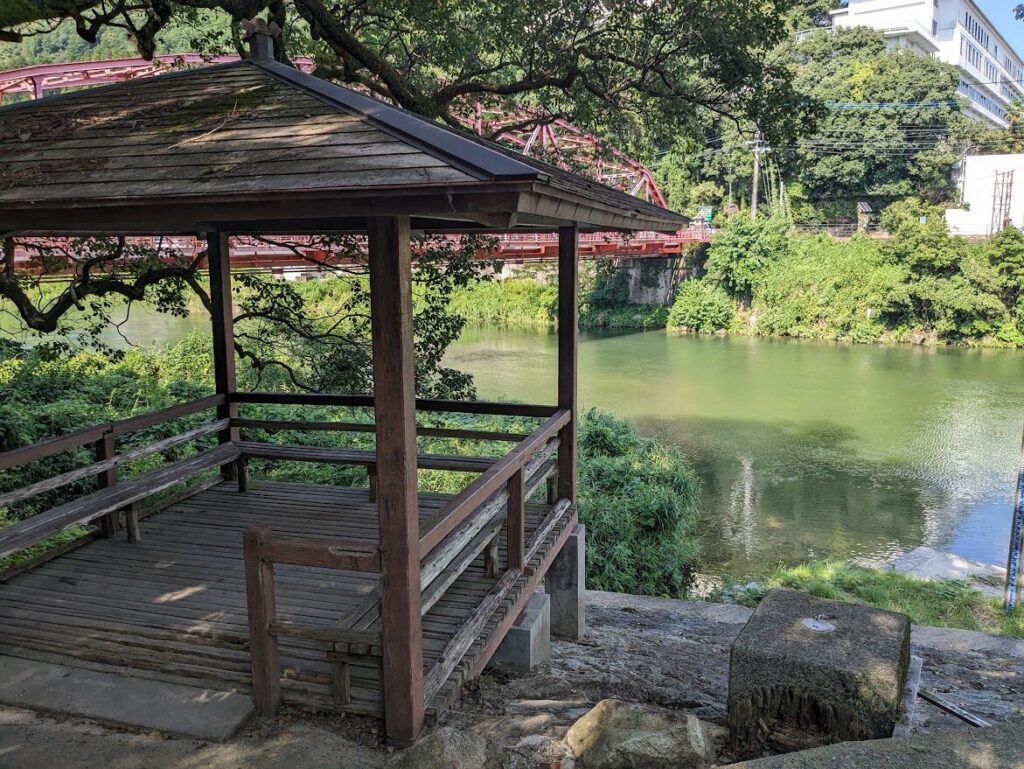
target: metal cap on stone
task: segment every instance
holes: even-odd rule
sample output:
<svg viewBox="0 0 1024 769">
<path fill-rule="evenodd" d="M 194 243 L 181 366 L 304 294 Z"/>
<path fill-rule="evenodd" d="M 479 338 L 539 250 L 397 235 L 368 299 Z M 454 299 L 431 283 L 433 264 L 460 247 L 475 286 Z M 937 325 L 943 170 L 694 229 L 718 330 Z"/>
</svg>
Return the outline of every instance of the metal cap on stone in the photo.
<svg viewBox="0 0 1024 769">
<path fill-rule="evenodd" d="M 244 38 L 249 45 L 249 58 L 256 60 L 275 60 L 274 50 L 276 41 L 281 33 L 281 28 L 274 22 L 268 22 L 259 18 L 241 21 L 241 25 L 246 34 Z"/>
</svg>

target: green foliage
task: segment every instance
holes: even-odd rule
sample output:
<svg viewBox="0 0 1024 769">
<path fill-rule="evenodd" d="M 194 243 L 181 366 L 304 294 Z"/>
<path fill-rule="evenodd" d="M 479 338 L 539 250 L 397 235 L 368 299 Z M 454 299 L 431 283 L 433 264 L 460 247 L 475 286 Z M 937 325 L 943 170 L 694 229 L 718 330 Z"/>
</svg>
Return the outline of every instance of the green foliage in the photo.
<svg viewBox="0 0 1024 769">
<path fill-rule="evenodd" d="M 730 327 L 735 317 L 735 305 L 728 293 L 719 285 L 703 280 L 687 280 L 682 286 L 668 315 L 668 327 L 675 329 L 703 333 L 710 333 Z"/>
<path fill-rule="evenodd" d="M 816 561 L 791 568 L 777 568 L 761 581 L 765 588 L 786 588 L 798 590 L 827 599 L 866 604 L 883 609 L 905 613 L 917 624 L 944 627 L 952 627 L 1010 636 L 1024 637 L 1024 609 L 1008 615 L 1002 610 L 1001 601 L 986 596 L 971 587 L 968 582 L 947 580 L 922 580 L 889 571 L 859 567 L 840 561 Z M 743 603 L 753 605 L 760 601 L 761 594 L 744 593 Z"/>
<path fill-rule="evenodd" d="M 827 17 L 828 0 L 791 3 L 785 17 L 791 32 L 790 40 L 778 46 L 774 54 L 792 66 L 795 87 L 802 97 L 801 130 L 793 142 L 768 141 L 772 149 L 762 159 L 761 206 L 771 203 L 781 179 L 786 180 L 789 210 L 794 222 L 812 224 L 856 221 L 856 201 L 867 200 L 879 208 L 899 198 L 915 196 L 941 203 L 953 194 L 950 179 L 957 146 L 965 141 L 1013 152 L 1024 132 L 984 131 L 961 113 L 957 91 L 959 76 L 955 67 L 906 49 L 888 49 L 881 33 L 865 27 L 824 30 L 795 39 L 794 32 L 820 26 Z M 760 121 L 735 122 L 708 111 L 699 115 L 699 137 L 681 136 L 660 156 L 656 171 L 673 207 L 692 212 L 697 202 L 719 205 L 729 198 L 743 209 L 750 206 L 752 171 L 751 141 L 757 132 L 772 134 L 772 126 Z"/>
<path fill-rule="evenodd" d="M 629 423 L 592 411 L 580 419 L 580 516 L 590 528 L 588 547 L 588 580 L 593 587 L 680 596 L 690 583 L 699 553 L 694 529 L 699 482 L 683 456 L 657 441 L 641 438 Z M 91 350 L 68 357 L 54 357 L 44 348 L 24 350 L 8 344 L 0 346 L 0 452 L 99 423 L 118 420 L 199 397 L 210 392 L 210 337 L 196 334 L 163 351 L 149 354 L 133 350 L 119 360 Z M 254 461 L 249 468 L 253 477 L 292 482 L 364 487 L 365 471 L 360 468 L 314 464 Z M 252 404 L 243 407 L 245 417 L 284 421 L 337 421 L 373 423 L 370 410 Z M 18 488 L 93 461 L 88 446 L 0 473 L 0 493 Z M 373 448 L 373 432 L 250 431 L 246 437 L 263 441 L 307 445 Z M 423 426 L 466 428 L 522 433 L 535 430 L 538 420 L 489 416 L 426 414 L 419 416 Z M 0 527 L 25 518 L 95 488 L 92 479 L 0 510 Z M 427 452 L 500 456 L 509 450 L 508 443 L 420 437 L 419 448 Z M 147 444 L 203 423 L 209 415 L 202 414 L 146 429 L 118 441 L 121 451 Z M 457 494 L 475 476 L 424 470 L 419 477 L 421 490 Z M 79 526 L 0 562 L 1 570 L 91 531 Z M 187 455 L 190 449 L 184 446 L 121 468 L 124 478 Z M 243 386 L 254 384 L 256 374 L 243 366 L 240 373 Z M 330 291 L 320 286 L 313 294 Z"/>
<path fill-rule="evenodd" d="M 557 284 L 552 281 L 518 277 L 494 281 L 475 283 L 453 293 L 449 311 L 462 317 L 471 325 L 488 325 L 506 328 L 554 328 L 557 324 Z M 582 291 L 579 312 L 579 326 L 584 329 L 628 329 L 645 330 L 665 327 L 669 309 L 661 305 L 634 304 L 626 301 L 628 285 L 623 282 L 624 275 L 605 268 L 592 280 L 586 290 Z"/>
<path fill-rule="evenodd" d="M 1011 308 L 1016 308 L 1024 295 L 1024 233 L 1014 227 L 1007 227 L 993 237 L 989 244 L 989 261 L 996 270 L 998 283 L 997 289 L 1005 305 Z"/>
<path fill-rule="evenodd" d="M 684 596 L 697 566 L 699 553 L 695 532 L 700 486 L 694 470 L 678 451 L 659 442 L 641 437 L 627 421 L 592 410 L 581 421 L 579 432 L 580 520 L 587 526 L 587 584 L 594 589 L 676 597 Z"/>
<path fill-rule="evenodd" d="M 780 218 L 752 220 L 741 215 L 731 218 L 710 244 L 705 264 L 706 280 L 721 285 L 731 294 L 742 299 L 749 299 L 763 271 L 788 250 L 788 223 Z"/>
<path fill-rule="evenodd" d="M 882 225 L 892 236 L 882 241 L 859 236 L 847 241 L 790 232 L 782 218 L 754 221 L 734 216 L 710 246 L 704 282 L 722 286 L 746 315 L 732 329 L 761 335 L 860 342 L 887 341 L 933 342 L 1021 346 L 1024 336 L 1021 320 L 1024 300 L 1024 235 L 1010 227 L 987 243 L 974 243 L 948 235 L 941 207 L 913 198 L 895 202 L 882 212 Z M 696 308 L 711 300 L 695 286 L 686 286 L 676 303 L 677 312 L 671 326 L 691 326 L 702 319 Z"/>
<path fill-rule="evenodd" d="M 519 328 L 552 327 L 557 323 L 557 287 L 556 283 L 524 278 L 508 278 L 503 280 L 480 283 L 454 293 L 452 298 L 451 311 L 466 319 L 468 324 Z"/>
<path fill-rule="evenodd" d="M 785 336 L 814 339 L 835 339 L 858 342 L 877 341 L 904 308 L 907 269 L 892 264 L 882 256 L 875 243 L 864 238 L 856 238 L 849 242 L 837 242 L 826 236 L 794 236 L 785 254 L 765 270 L 754 293 L 758 333 L 769 336 Z"/>
<path fill-rule="evenodd" d="M 796 87 L 807 98 L 828 105 L 814 132 L 798 140 L 790 165 L 812 201 L 865 199 L 882 203 L 915 194 L 942 201 L 950 192 L 949 171 L 956 158 L 953 145 L 958 134 L 968 125 L 957 104 L 958 73 L 955 67 L 904 48 L 888 49 L 880 32 L 859 26 L 811 34 L 793 47 L 791 56 L 797 68 Z M 870 108 L 845 108 L 852 103 L 880 105 Z"/>
</svg>

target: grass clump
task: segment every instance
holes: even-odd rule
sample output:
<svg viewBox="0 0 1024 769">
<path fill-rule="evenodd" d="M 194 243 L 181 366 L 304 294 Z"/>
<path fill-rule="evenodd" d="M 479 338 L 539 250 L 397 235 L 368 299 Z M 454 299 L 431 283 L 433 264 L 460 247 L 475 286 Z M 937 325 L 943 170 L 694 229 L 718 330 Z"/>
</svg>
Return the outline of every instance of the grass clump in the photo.
<svg viewBox="0 0 1024 769">
<path fill-rule="evenodd" d="M 789 588 L 827 599 L 863 604 L 907 614 L 915 624 L 966 629 L 1007 636 L 1024 637 L 1024 611 L 1019 609 L 1007 615 L 1003 610 L 1001 600 L 984 595 L 966 581 L 946 580 L 925 580 L 885 570 L 861 567 L 840 561 L 828 560 L 811 562 L 793 567 L 778 567 L 759 582 L 765 590 L 773 588 Z M 764 592 L 747 590 L 737 593 L 738 602 L 748 605 L 757 605 Z"/>
<path fill-rule="evenodd" d="M 658 441 L 640 436 L 629 422 L 592 409 L 584 415 L 579 427 L 579 515 L 587 530 L 587 584 L 593 589 L 683 598 L 692 581 L 701 554 L 695 531 L 700 487 L 696 473 L 680 452 Z"/>
</svg>

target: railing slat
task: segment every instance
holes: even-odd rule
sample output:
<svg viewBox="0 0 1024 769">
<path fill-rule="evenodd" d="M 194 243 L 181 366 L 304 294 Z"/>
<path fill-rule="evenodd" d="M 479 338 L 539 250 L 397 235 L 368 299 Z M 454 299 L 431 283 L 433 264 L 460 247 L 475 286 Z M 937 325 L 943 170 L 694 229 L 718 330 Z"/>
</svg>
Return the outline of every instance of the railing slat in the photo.
<svg viewBox="0 0 1024 769">
<path fill-rule="evenodd" d="M 289 420 L 268 420 L 236 418 L 231 420 L 231 426 L 243 429 L 262 429 L 270 432 L 289 431 L 312 432 L 316 431 L 370 433 L 375 432 L 375 425 L 371 423 L 353 422 L 324 422 L 320 421 L 308 422 Z M 418 436 L 488 441 L 517 442 L 529 437 L 530 433 L 515 433 L 449 428 L 441 428 L 416 426 Z"/>
<path fill-rule="evenodd" d="M 291 537 L 282 537 L 270 536 L 264 546 L 265 558 L 277 563 L 344 570 L 372 572 L 381 572 L 381 556 L 379 546 L 349 541 Z"/>
<path fill-rule="evenodd" d="M 116 481 L 116 468 L 120 466 L 174 447 L 211 433 L 226 429 L 228 420 L 220 420 L 139 448 L 117 455 L 108 457 L 89 465 L 69 471 L 7 493 L 0 495 L 0 506 L 8 505 L 31 497 L 44 492 L 53 490 L 94 475 L 102 474 L 101 489 L 113 485 Z M 112 441 L 113 436 L 107 432 L 96 444 L 105 444 Z M 103 448 L 99 453 L 113 451 L 109 448 Z"/>
<path fill-rule="evenodd" d="M 453 401 L 434 399 L 416 399 L 416 410 L 427 411 L 507 416 L 520 416 L 542 418 L 550 417 L 558 411 L 557 406 L 476 401 Z M 355 395 L 320 393 L 237 392 L 230 395 L 231 402 L 242 404 L 313 405 L 370 408 L 374 407 L 374 397 L 367 395 Z"/>
<path fill-rule="evenodd" d="M 7 469 L 32 461 L 42 459 L 96 442 L 107 434 L 120 435 L 211 408 L 223 402 L 224 395 L 212 395 L 198 400 L 120 421 L 104 423 L 81 429 L 63 436 L 56 437 L 5 452 L 0 453 L 0 470 Z"/>
</svg>

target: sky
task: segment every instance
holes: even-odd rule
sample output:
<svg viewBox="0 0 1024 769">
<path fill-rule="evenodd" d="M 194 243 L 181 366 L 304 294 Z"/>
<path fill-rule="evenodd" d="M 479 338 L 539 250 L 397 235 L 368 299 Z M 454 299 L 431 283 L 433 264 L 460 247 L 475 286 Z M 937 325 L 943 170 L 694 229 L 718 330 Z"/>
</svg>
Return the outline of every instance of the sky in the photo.
<svg viewBox="0 0 1024 769">
<path fill-rule="evenodd" d="M 1024 22 L 1015 19 L 1013 10 L 1020 0 L 974 0 L 1012 46 L 1018 55 L 1024 57 Z"/>
</svg>

